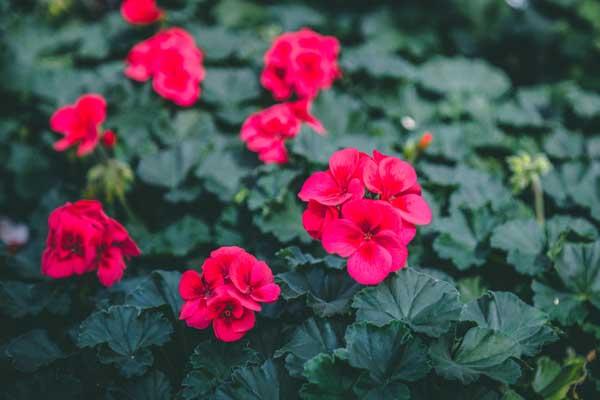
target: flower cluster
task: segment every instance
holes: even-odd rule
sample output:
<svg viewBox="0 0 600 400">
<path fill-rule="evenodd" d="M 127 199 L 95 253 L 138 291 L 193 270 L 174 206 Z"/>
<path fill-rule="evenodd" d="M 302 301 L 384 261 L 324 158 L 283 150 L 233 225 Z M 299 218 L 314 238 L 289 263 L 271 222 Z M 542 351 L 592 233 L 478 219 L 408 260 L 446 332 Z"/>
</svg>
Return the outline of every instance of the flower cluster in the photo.
<svg viewBox="0 0 600 400">
<path fill-rule="evenodd" d="M 306 100 L 301 100 L 296 102 L 287 102 L 274 105 L 249 116 L 244 123 L 241 130 L 241 138 L 246 144 L 249 150 L 258 153 L 260 160 L 266 163 L 286 163 L 288 159 L 288 153 L 284 142 L 293 138 L 300 132 L 302 123 L 306 123 L 319 133 L 324 133 L 324 129 L 321 123 L 310 114 L 310 102 Z"/>
<path fill-rule="evenodd" d="M 431 220 L 431 210 L 421 195 L 421 191 L 414 168 L 408 163 L 395 157 L 387 156 L 375 151 L 372 158 L 356 149 L 348 148 L 334 153 L 329 160 L 329 170 L 313 173 L 305 182 L 299 194 L 300 199 L 309 203 L 302 217 L 304 227 L 313 238 L 321 240 L 326 251 L 348 258 L 347 268 L 351 277 L 361 284 L 378 284 L 390 273 L 404 267 L 408 255 L 407 246 L 416 234 L 415 225 L 428 224 Z"/>
<path fill-rule="evenodd" d="M 124 19 L 129 23 L 137 25 L 142 25 L 154 23 L 162 18 L 164 14 L 163 10 L 158 7 L 155 0 L 124 0 L 121 6 L 121 13 Z"/>
<path fill-rule="evenodd" d="M 102 131 L 102 125 L 106 118 L 106 101 L 101 95 L 95 94 L 87 94 L 82 96 L 73 104 L 62 107 L 55 111 L 50 120 L 51 129 L 65 136 L 54 144 L 54 148 L 58 151 L 63 151 L 72 146 L 78 146 L 77 155 L 81 157 L 86 155 L 93 151 L 101 139 L 105 145 L 111 141 L 113 146 L 116 139 L 114 132 L 110 131 Z"/>
<path fill-rule="evenodd" d="M 187 32 L 180 28 L 171 28 L 162 31 L 148 39 L 141 42 L 134 46 L 127 56 L 125 73 L 128 77 L 137 81 L 144 82 L 152 78 L 153 88 L 158 94 L 180 106 L 192 106 L 197 100 L 201 94 L 200 83 L 205 78 L 205 70 L 203 66 L 203 54 L 197 46 L 193 37 Z"/>
<path fill-rule="evenodd" d="M 261 310 L 261 303 L 269 303 L 277 300 L 280 293 L 280 288 L 274 281 L 272 272 L 266 263 L 259 260 L 239 247 L 230 247 L 222 247 L 212 252 L 209 258 L 203 264 L 201 273 L 194 270 L 188 270 L 182 276 L 179 287 L 180 296 L 184 299 L 184 304 L 181 310 L 180 319 L 185 320 L 187 325 L 199 329 L 205 329 L 212 323 L 213 331 L 218 339 L 227 342 L 235 341 L 240 339 L 255 325 L 255 312 Z"/>
<path fill-rule="evenodd" d="M 312 30 L 305 28 L 297 32 L 289 32 L 278 37 L 264 56 L 265 66 L 261 76 L 261 84 L 272 93 L 277 100 L 289 99 L 294 93 L 298 100 L 277 104 L 250 115 L 243 124 L 241 131 L 241 138 L 246 144 L 249 150 L 258 153 L 260 160 L 266 163 L 285 163 L 289 160 L 285 141 L 294 138 L 300 131 L 302 123 L 306 123 L 319 134 L 326 132 L 320 121 L 310 114 L 311 103 L 321 89 L 330 87 L 334 80 L 341 75 L 338 65 L 339 43 L 334 37 L 320 35 Z"/>
<path fill-rule="evenodd" d="M 261 75 L 261 82 L 264 87 L 272 92 L 273 96 L 279 101 L 289 99 L 294 93 L 299 98 L 315 98 L 321 89 L 329 88 L 335 79 L 341 76 L 337 60 L 340 50 L 339 41 L 334 37 L 321 35 L 307 28 L 303 28 L 299 31 L 286 33 L 278 37 L 265 55 L 264 60 L 265 65 Z"/>
<path fill-rule="evenodd" d="M 124 259 L 133 256 L 139 256 L 141 252 L 122 225 L 105 214 L 100 202 L 91 200 L 83 200 L 73 203 L 68 203 L 54 210 L 50 215 L 48 221 L 49 231 L 44 252 L 42 258 L 42 273 L 52 278 L 62 278 L 74 275 L 81 275 L 95 270 L 100 281 L 105 286 L 111 286 L 122 278 L 126 265 Z"/>
</svg>

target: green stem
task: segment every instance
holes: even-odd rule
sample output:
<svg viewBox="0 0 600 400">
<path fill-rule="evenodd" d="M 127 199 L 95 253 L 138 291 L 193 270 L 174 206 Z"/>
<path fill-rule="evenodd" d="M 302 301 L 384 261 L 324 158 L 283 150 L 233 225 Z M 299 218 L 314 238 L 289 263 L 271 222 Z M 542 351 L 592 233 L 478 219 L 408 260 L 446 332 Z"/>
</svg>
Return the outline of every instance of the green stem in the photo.
<svg viewBox="0 0 600 400">
<path fill-rule="evenodd" d="M 544 201 L 543 192 L 541 181 L 538 175 L 534 175 L 532 178 L 532 188 L 534 196 L 536 218 L 539 224 L 543 226 L 545 222 Z"/>
</svg>

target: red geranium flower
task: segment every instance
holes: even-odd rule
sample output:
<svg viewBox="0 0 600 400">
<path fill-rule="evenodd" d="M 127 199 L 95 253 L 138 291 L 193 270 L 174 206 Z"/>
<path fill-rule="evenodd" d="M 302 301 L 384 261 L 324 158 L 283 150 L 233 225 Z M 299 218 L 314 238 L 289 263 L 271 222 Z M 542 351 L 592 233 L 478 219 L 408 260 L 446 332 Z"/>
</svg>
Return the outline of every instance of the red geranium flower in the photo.
<svg viewBox="0 0 600 400">
<path fill-rule="evenodd" d="M 284 163 L 288 161 L 288 154 L 285 145 L 285 141 L 295 137 L 300 131 L 302 122 L 306 123 L 310 126 L 318 133 L 323 133 L 324 129 L 322 125 L 315 117 L 310 114 L 310 102 L 306 100 L 301 100 L 303 101 L 283 103 L 275 105 L 255 113 L 249 116 L 244 123 L 241 130 L 241 138 L 246 144 L 249 150 L 258 153 L 261 160 L 266 163 Z"/>
<path fill-rule="evenodd" d="M 348 272 L 353 279 L 362 284 L 379 284 L 389 273 L 404 267 L 408 254 L 407 248 L 400 235 L 402 228 L 402 222 L 398 215 L 389 204 L 376 200 L 361 199 L 348 202 L 342 208 L 342 218 L 333 221 L 326 225 L 323 232 L 322 241 L 324 248 L 330 253 L 335 253 L 348 259 Z"/>
<path fill-rule="evenodd" d="M 260 261 L 239 247 L 232 246 L 220 248 L 212 252 L 210 257 L 202 265 L 202 274 L 191 270 L 185 272 L 182 276 L 179 287 L 180 294 L 184 300 L 184 304 L 181 310 L 180 319 L 185 320 L 187 325 L 199 329 L 207 328 L 212 323 L 213 329 L 217 338 L 223 341 L 232 341 L 239 340 L 249 330 L 254 326 L 255 318 L 254 311 L 261 311 L 260 303 L 276 301 L 280 293 L 280 287 L 274 283 L 273 275 L 266 263 Z"/>
<path fill-rule="evenodd" d="M 280 293 L 280 287 L 274 281 L 272 272 L 265 262 L 259 261 L 247 252 L 239 256 L 232 264 L 229 272 L 232 285 L 229 288 L 229 294 L 239 300 L 242 305 L 247 308 L 254 311 L 260 311 L 262 302 L 270 303 L 276 301 Z"/>
<path fill-rule="evenodd" d="M 314 200 L 310 200 L 307 207 L 302 216 L 302 220 L 303 226 L 312 238 L 317 239 L 321 239 L 323 228 L 330 222 L 338 218 L 339 214 L 338 208 L 334 206 L 328 206 L 321 204 Z"/>
<path fill-rule="evenodd" d="M 117 141 L 117 137 L 113 130 L 108 130 L 106 131 L 105 131 L 102 137 L 102 143 L 107 149 L 111 149 L 115 146 Z"/>
<path fill-rule="evenodd" d="M 331 86 L 334 80 L 342 75 L 338 65 L 338 56 L 340 49 L 339 41 L 335 38 L 330 36 L 323 36 L 309 29 L 305 28 L 297 32 L 286 33 L 276 38 L 273 44 L 264 57 L 265 66 L 261 76 L 261 82 L 264 87 L 272 92 L 274 97 L 278 100 L 286 100 L 294 93 L 300 98 L 314 98 L 320 90 Z"/>
<path fill-rule="evenodd" d="M 53 145 L 57 151 L 63 151 L 72 146 L 78 145 L 77 155 L 81 157 L 93 151 L 100 140 L 101 126 L 106 117 L 106 101 L 101 95 L 95 94 L 87 94 L 80 97 L 75 104 L 65 106 L 58 109 L 52 116 L 50 122 L 51 129 L 65 136 Z"/>
<path fill-rule="evenodd" d="M 170 28 L 159 33 L 133 47 L 127 57 L 125 73 L 129 78 L 139 81 L 146 81 L 152 77 L 154 90 L 163 97 L 181 106 L 192 106 L 197 100 L 201 94 L 200 83 L 205 78 L 205 71 L 203 65 L 203 53 L 197 48 L 194 38 L 187 32 L 180 28 Z"/>
<path fill-rule="evenodd" d="M 362 180 L 363 166 L 368 157 L 355 149 L 349 148 L 333 153 L 329 161 L 329 170 L 312 174 L 304 183 L 298 196 L 302 200 L 306 202 L 313 200 L 325 205 L 332 206 L 340 205 L 351 199 L 359 199 L 363 197 L 364 193 L 364 186 Z"/>
<path fill-rule="evenodd" d="M 421 189 L 417 181 L 417 176 L 415 170 L 410 164 L 395 157 L 389 157 L 374 151 L 374 159 L 366 162 L 364 168 L 364 182 L 368 190 L 372 192 L 380 195 L 381 200 L 390 202 L 404 220 L 410 223 L 419 225 L 430 224 L 432 216 L 431 211 L 428 205 L 421 195 Z"/>
<path fill-rule="evenodd" d="M 217 338 L 225 342 L 232 342 L 241 339 L 248 331 L 254 327 L 255 323 L 255 315 L 253 311 L 244 307 L 239 300 L 229 295 L 227 290 L 224 289 L 215 297 L 209 301 L 208 306 L 209 311 L 213 318 L 213 330 Z"/>
<path fill-rule="evenodd" d="M 123 17 L 128 23 L 140 25 L 149 24 L 158 21 L 164 14 L 163 10 L 158 7 L 155 0 L 124 0 L 121 6 L 121 13 Z"/>
<path fill-rule="evenodd" d="M 206 277 L 194 270 L 189 270 L 183 273 L 179 285 L 179 290 L 181 297 L 185 300 L 180 313 L 180 319 L 185 320 L 187 325 L 199 329 L 203 329 L 209 326 L 212 320 L 207 306 L 207 302 L 214 294 L 218 286 L 218 282 L 207 281 Z"/>
<path fill-rule="evenodd" d="M 53 278 L 62 278 L 74 275 L 81 275 L 87 272 L 96 271 L 100 282 L 106 286 L 110 286 L 120 280 L 126 267 L 124 258 L 141 255 L 140 251 L 123 226 L 105 214 L 99 201 L 83 200 L 75 203 L 68 203 L 52 212 L 48 220 L 49 230 L 46 246 L 42 258 L 42 273 Z"/>
</svg>

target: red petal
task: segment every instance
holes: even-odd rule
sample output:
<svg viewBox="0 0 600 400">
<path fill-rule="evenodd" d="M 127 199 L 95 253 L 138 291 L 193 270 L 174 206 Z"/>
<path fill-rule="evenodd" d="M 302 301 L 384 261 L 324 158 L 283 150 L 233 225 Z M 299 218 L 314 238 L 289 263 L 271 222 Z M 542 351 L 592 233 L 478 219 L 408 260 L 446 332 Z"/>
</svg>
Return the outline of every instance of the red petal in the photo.
<svg viewBox="0 0 600 400">
<path fill-rule="evenodd" d="M 379 174 L 385 195 L 392 195 L 400 193 L 412 187 L 417 181 L 417 176 L 415 170 L 410 164 L 395 157 L 389 157 L 382 160 L 379 164 Z"/>
<path fill-rule="evenodd" d="M 418 225 L 425 225 L 430 223 L 432 218 L 432 213 L 427 203 L 422 196 L 414 194 L 408 194 L 396 198 L 392 203 L 402 218 L 410 223 Z"/>
<path fill-rule="evenodd" d="M 344 192 L 340 189 L 333 176 L 327 172 L 316 172 L 309 177 L 304 183 L 302 189 L 298 195 L 300 199 L 307 202 L 310 200 L 314 200 L 322 204 L 330 206 L 335 206 L 341 204 L 350 199 L 352 195 Z"/>
<path fill-rule="evenodd" d="M 231 325 L 232 330 L 236 332 L 246 332 L 254 327 L 255 323 L 255 313 L 249 310 L 245 310 L 245 311 L 241 318 L 232 320 Z"/>
<path fill-rule="evenodd" d="M 360 160 L 360 154 L 357 149 L 350 148 L 340 150 L 333 153 L 329 160 L 329 166 L 331 174 L 339 185 L 347 185 L 354 176 Z"/>
<path fill-rule="evenodd" d="M 184 300 L 193 300 L 199 298 L 199 294 L 205 290 L 201 275 L 197 271 L 193 270 L 186 270 L 182 275 L 179 284 L 179 292 L 181 296 Z"/>
<path fill-rule="evenodd" d="M 275 302 L 279 297 L 281 289 L 276 283 L 270 283 L 263 286 L 257 288 L 252 291 L 251 296 L 255 301 L 268 303 Z"/>
<path fill-rule="evenodd" d="M 375 242 L 386 249 L 392 257 L 391 270 L 395 271 L 404 267 L 408 256 L 408 251 L 402 240 L 395 232 L 387 230 L 379 232 L 374 238 Z"/>
<path fill-rule="evenodd" d="M 105 121 L 106 115 L 106 101 L 101 95 L 95 94 L 87 94 L 79 98 L 75 106 L 77 112 L 80 118 L 91 125 L 98 125 Z"/>
<path fill-rule="evenodd" d="M 363 170 L 363 179 L 364 183 L 368 190 L 374 193 L 381 194 L 383 190 L 382 184 L 379 175 L 379 168 L 376 162 L 370 159 L 365 162 Z"/>
<path fill-rule="evenodd" d="M 243 307 L 253 311 L 261 311 L 261 305 L 249 295 L 241 293 L 234 287 L 230 285 L 227 285 L 227 293 L 232 297 L 238 301 Z"/>
<path fill-rule="evenodd" d="M 257 261 L 254 257 L 245 252 L 238 255 L 238 256 L 232 263 L 229 272 L 230 279 L 233 284 L 240 292 L 245 293 L 250 289 L 253 269 Z"/>
<path fill-rule="evenodd" d="M 382 221 L 384 208 L 380 202 L 376 200 L 362 199 L 358 200 L 352 200 L 343 205 L 342 210 L 343 218 L 351 220 L 365 233 L 376 229 Z"/>
<path fill-rule="evenodd" d="M 384 280 L 391 270 L 392 264 L 392 256 L 386 249 L 372 241 L 368 241 L 360 249 L 349 258 L 347 265 L 348 272 L 352 278 L 361 284 L 368 285 L 373 285 L 378 284 Z"/>
<path fill-rule="evenodd" d="M 364 235 L 363 231 L 352 221 L 345 219 L 338 219 L 330 223 L 325 227 L 322 238 L 322 244 L 326 251 L 330 253 L 335 253 L 343 257 L 347 257 L 353 254 L 359 247 L 363 241 Z"/>
<path fill-rule="evenodd" d="M 73 125 L 77 120 L 77 115 L 73 106 L 66 106 L 57 110 L 52 116 L 50 120 L 50 125 L 52 130 L 58 132 L 62 133 L 66 133 L 70 130 Z"/>
</svg>

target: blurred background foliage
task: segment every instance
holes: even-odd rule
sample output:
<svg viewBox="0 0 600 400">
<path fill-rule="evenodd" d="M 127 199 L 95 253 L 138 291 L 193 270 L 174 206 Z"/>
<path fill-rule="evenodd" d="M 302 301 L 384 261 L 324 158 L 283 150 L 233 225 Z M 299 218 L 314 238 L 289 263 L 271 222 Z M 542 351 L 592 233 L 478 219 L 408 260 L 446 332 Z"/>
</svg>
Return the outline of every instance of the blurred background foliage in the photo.
<svg viewBox="0 0 600 400">
<path fill-rule="evenodd" d="M 486 289 L 510 291 L 549 314 L 562 331 L 561 340 L 551 345 L 543 357 L 533 361 L 518 391 L 526 398 L 562 398 L 573 395 L 573 384 L 587 379 L 577 390 L 581 399 L 593 399 L 600 387 L 600 367 L 594 360 L 600 337 L 599 252 L 575 261 L 565 258 L 563 246 L 577 246 L 571 256 L 597 240 L 600 221 L 600 2 L 593 0 L 482 0 L 340 1 L 158 0 L 168 15 L 165 26 L 181 26 L 192 33 L 205 54 L 206 76 L 200 101 L 189 109 L 181 109 L 159 98 L 148 84 L 138 84 L 123 76 L 123 61 L 132 45 L 152 35 L 157 27 L 132 27 L 121 19 L 118 0 L 0 0 L 0 177 L 0 214 L 29 226 L 30 241 L 16 253 L 0 247 L 0 308 L 4 315 L 0 344 L 41 325 L 58 337 L 65 326 L 73 329 L 96 308 L 119 303 L 155 268 L 173 272 L 199 266 L 210 250 L 222 245 L 241 245 L 263 258 L 279 273 L 294 268 L 289 259 L 304 265 L 309 261 L 274 255 L 285 246 L 322 257 L 323 251 L 304 231 L 299 220 L 303 207 L 295 195 L 308 173 L 324 167 L 331 153 L 342 146 L 402 155 L 405 144 L 429 130 L 435 136 L 432 145 L 415 162 L 425 194 L 434 211 L 434 222 L 420 232 L 410 250 L 410 265 L 427 268 L 458 287 L 465 301 L 479 297 Z M 340 39 L 344 77 L 316 99 L 313 110 L 329 132 L 322 138 L 306 129 L 290 144 L 292 156 L 289 165 L 262 166 L 237 138 L 242 121 L 252 112 L 275 103 L 259 83 L 263 55 L 275 35 L 305 26 Z M 39 261 L 49 212 L 57 206 L 85 195 L 102 198 L 109 213 L 124 221 L 145 255 L 132 263 L 122 284 L 108 291 L 94 289 L 91 304 L 77 286 L 82 280 L 50 282 L 39 276 Z M 86 92 L 102 93 L 110 104 L 105 127 L 118 133 L 113 162 L 106 164 L 95 156 L 79 159 L 72 153 L 56 153 L 51 145 L 56 138 L 47 125 L 51 112 Z M 508 156 L 522 153 L 546 155 L 553 168 L 540 179 L 546 206 L 546 225 L 536 224 L 532 191 L 513 192 Z M 62 361 L 61 369 L 71 371 L 95 356 L 87 353 Z M 121 379 L 114 370 L 103 371 L 96 377 L 101 388 Z M 549 389 L 545 373 L 562 377 L 557 390 Z M 9 367 L 1 367 L 5 377 L 23 378 Z M 169 375 L 173 385 L 185 374 L 181 368 Z M 176 361 L 185 364 L 188 355 L 177 354 Z M 285 321 L 286 311 L 271 311 Z M 333 299 L 336 292 L 320 295 Z"/>
</svg>

